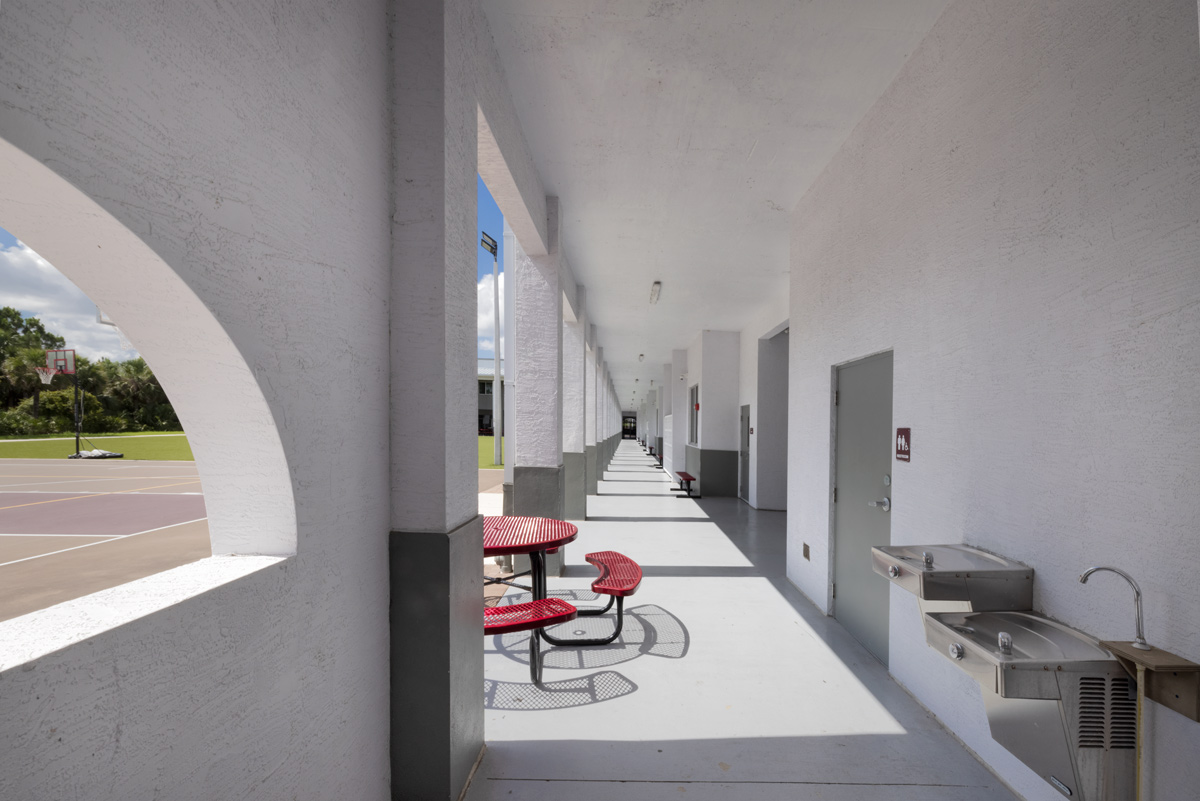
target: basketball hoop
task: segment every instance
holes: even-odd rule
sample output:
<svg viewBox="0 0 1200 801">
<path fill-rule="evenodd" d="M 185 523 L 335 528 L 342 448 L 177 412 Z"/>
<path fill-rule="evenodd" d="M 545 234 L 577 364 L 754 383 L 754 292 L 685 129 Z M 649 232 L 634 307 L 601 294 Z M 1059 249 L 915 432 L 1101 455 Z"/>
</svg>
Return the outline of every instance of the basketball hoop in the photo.
<svg viewBox="0 0 1200 801">
<path fill-rule="evenodd" d="M 50 385 L 54 377 L 58 371 L 56 368 L 48 367 L 35 367 L 36 370 L 43 384 Z"/>
</svg>

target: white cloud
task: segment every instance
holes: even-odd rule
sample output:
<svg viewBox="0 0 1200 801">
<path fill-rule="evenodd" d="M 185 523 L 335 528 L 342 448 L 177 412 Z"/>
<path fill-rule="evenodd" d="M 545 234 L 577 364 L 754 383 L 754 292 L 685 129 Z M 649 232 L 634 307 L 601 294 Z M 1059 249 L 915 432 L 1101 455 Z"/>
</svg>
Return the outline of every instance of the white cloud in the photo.
<svg viewBox="0 0 1200 801">
<path fill-rule="evenodd" d="M 13 306 L 24 315 L 38 317 L 48 330 L 65 338 L 67 347 L 92 360 L 103 358 L 125 360 L 138 356 L 136 351 L 121 350 L 119 335 L 114 328 L 96 323 L 96 306 L 86 295 L 47 261 L 19 240 L 15 245 L 0 249 L 0 306 Z"/>
<path fill-rule="evenodd" d="M 494 339 L 495 333 L 494 326 L 493 279 L 491 275 L 485 275 L 479 282 L 477 286 L 477 329 L 478 349 L 480 353 L 494 353 Z M 505 288 L 505 274 L 501 273 L 499 277 L 499 292 L 501 309 L 503 309 Z M 500 344 L 503 351 L 506 325 L 502 314 Z"/>
</svg>

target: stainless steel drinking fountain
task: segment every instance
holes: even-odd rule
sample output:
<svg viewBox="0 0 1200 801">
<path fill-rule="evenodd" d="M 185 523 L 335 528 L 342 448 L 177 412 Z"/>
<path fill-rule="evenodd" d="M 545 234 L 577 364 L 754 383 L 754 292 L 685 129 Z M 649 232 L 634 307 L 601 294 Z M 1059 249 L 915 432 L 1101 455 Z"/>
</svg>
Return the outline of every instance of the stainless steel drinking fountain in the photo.
<svg viewBox="0 0 1200 801">
<path fill-rule="evenodd" d="M 1133 683 L 1116 658 L 1088 635 L 1033 612 L 1003 611 L 925 614 L 926 642 L 979 683 L 992 737 L 1065 796 L 1090 801 L 1125 801 L 1134 797 L 1137 697 Z"/>
<path fill-rule="evenodd" d="M 886 546 L 872 548 L 872 567 L 875 572 L 915 595 L 922 601 L 951 601 L 968 603 L 971 611 L 1010 610 L 1026 610 L 1032 608 L 1033 569 L 1021 563 L 966 545 L 919 545 L 915 546 Z"/>
<path fill-rule="evenodd" d="M 1034 571 L 1029 566 L 971 546 L 962 545 L 882 546 L 872 549 L 873 570 L 919 598 L 927 643 L 979 683 L 992 737 L 1066 797 L 1088 801 L 1126 801 L 1133 797 L 1135 785 L 1136 693 L 1128 675 L 1114 656 L 1090 636 L 1031 611 Z M 944 611 L 948 602 L 957 602 L 957 611 Z"/>
</svg>

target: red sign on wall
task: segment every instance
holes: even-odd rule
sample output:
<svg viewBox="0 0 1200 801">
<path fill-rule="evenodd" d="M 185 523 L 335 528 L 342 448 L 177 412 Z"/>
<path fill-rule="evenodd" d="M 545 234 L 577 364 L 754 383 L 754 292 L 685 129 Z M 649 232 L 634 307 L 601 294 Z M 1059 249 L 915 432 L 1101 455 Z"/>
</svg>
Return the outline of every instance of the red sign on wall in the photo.
<svg viewBox="0 0 1200 801">
<path fill-rule="evenodd" d="M 897 428 L 895 454 L 896 460 L 899 461 L 909 462 L 911 455 L 911 428 Z"/>
</svg>

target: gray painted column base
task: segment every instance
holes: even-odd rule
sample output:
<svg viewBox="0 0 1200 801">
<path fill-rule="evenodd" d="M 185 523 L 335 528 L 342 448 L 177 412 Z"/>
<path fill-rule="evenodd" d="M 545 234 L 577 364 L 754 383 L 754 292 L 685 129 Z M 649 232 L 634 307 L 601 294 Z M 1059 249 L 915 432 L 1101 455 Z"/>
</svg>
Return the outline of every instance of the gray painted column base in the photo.
<svg viewBox="0 0 1200 801">
<path fill-rule="evenodd" d="M 563 498 L 564 494 L 564 467 L 524 467 L 514 465 L 513 498 L 513 515 L 543 517 L 564 520 Z M 548 555 L 546 561 L 547 576 L 561 576 L 565 557 L 565 547 L 559 549 L 557 553 Z M 526 557 L 515 561 L 522 562 L 527 566 L 517 570 L 527 569 L 528 559 Z"/>
<path fill-rule="evenodd" d="M 505 517 L 513 515 L 514 503 L 513 484 L 509 483 L 502 484 L 503 496 L 503 509 L 502 513 Z"/>
<path fill-rule="evenodd" d="M 685 471 L 696 477 L 697 481 L 693 485 L 693 492 L 698 495 L 714 497 L 737 497 L 738 483 L 738 451 L 702 449 L 688 445 L 686 449 L 686 464 Z"/>
<path fill-rule="evenodd" d="M 586 520 L 586 457 L 584 452 L 563 452 L 563 484 L 564 488 L 563 505 L 564 520 Z"/>
<path fill-rule="evenodd" d="M 663 452 L 663 437 L 656 437 L 655 442 L 655 448 L 656 460 L 661 460 Z"/>
<path fill-rule="evenodd" d="M 585 493 L 588 495 L 596 495 L 598 491 L 598 458 L 597 445 L 585 446 Z"/>
<path fill-rule="evenodd" d="M 455 801 L 463 790 L 483 744 L 483 655 L 481 645 L 481 589 L 482 518 L 477 516 L 450 533 L 394 532 L 389 534 L 391 710 L 391 798 L 396 799 L 421 799 Z"/>
</svg>

